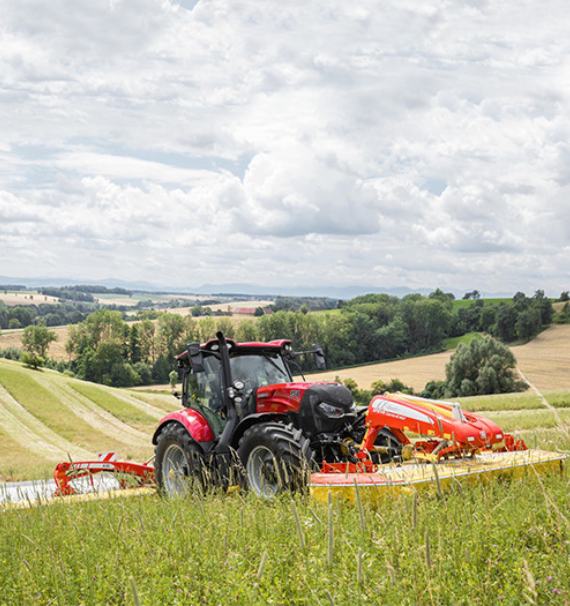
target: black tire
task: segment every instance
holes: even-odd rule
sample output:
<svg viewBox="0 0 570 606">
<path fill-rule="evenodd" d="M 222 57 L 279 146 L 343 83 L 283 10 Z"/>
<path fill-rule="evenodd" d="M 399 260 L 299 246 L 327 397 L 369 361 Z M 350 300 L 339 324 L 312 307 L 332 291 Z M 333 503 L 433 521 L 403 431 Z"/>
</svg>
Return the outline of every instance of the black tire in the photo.
<svg viewBox="0 0 570 606">
<path fill-rule="evenodd" d="M 300 429 L 296 429 L 292 426 L 277 422 L 264 422 L 253 426 L 245 431 L 239 443 L 238 454 L 245 470 L 244 485 L 257 495 L 266 498 L 271 498 L 282 492 L 290 492 L 305 491 L 313 460 L 309 439 L 305 437 Z"/>
<path fill-rule="evenodd" d="M 204 471 L 205 467 L 201 449 L 190 436 L 184 427 L 175 422 L 166 426 L 158 436 L 155 451 L 155 476 L 159 491 L 163 495 L 167 497 L 180 497 L 187 496 L 193 493 L 203 493 L 206 487 Z"/>
</svg>

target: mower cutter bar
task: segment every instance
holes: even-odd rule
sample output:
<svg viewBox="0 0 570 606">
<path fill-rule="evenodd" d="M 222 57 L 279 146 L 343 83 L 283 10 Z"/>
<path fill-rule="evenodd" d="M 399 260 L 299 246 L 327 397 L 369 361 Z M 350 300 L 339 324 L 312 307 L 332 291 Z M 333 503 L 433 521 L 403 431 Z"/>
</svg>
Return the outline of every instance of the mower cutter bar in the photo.
<svg viewBox="0 0 570 606">
<path fill-rule="evenodd" d="M 380 502 L 383 497 L 419 492 L 438 493 L 449 489 L 457 483 L 468 483 L 483 482 L 500 477 L 521 477 L 534 472 L 541 474 L 563 469 L 566 454 L 532 449 L 524 451 L 500 452 L 484 452 L 473 457 L 451 460 L 432 464 L 408 462 L 401 465 L 389 464 L 379 466 L 377 471 L 352 473 L 347 469 L 347 473 L 338 472 L 316 473 L 311 474 L 309 486 L 311 495 L 315 500 L 326 503 L 329 495 L 337 499 L 352 502 L 358 497 L 369 505 Z"/>
</svg>

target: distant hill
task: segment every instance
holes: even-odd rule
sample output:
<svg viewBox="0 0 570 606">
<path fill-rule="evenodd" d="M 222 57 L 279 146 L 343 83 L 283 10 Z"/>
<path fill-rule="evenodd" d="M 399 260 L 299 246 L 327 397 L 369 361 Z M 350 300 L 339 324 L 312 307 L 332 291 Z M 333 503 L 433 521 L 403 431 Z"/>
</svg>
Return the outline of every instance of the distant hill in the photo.
<svg viewBox="0 0 570 606">
<path fill-rule="evenodd" d="M 0 284 L 11 285 L 25 285 L 29 287 L 51 286 L 58 287 L 77 284 L 99 285 L 111 288 L 124 288 L 131 291 L 153 293 L 157 292 L 179 294 L 204 294 L 261 296 L 272 298 L 276 296 L 318 296 L 342 299 L 350 299 L 364 294 L 375 293 L 385 293 L 400 297 L 413 293 L 418 293 L 426 295 L 433 291 L 435 287 L 429 286 L 414 288 L 386 285 L 381 286 L 368 284 L 343 286 L 338 285 L 315 286 L 306 284 L 270 286 L 261 284 L 243 283 L 209 283 L 198 285 L 174 286 L 170 284 L 160 284 L 143 281 L 133 281 L 110 278 L 99 280 L 94 280 L 83 277 L 78 278 L 62 277 L 14 277 L 0 276 Z M 513 293 L 497 293 L 480 290 L 482 297 L 512 297 Z M 459 299 L 465 292 L 454 289 L 444 289 L 451 290 Z"/>
</svg>

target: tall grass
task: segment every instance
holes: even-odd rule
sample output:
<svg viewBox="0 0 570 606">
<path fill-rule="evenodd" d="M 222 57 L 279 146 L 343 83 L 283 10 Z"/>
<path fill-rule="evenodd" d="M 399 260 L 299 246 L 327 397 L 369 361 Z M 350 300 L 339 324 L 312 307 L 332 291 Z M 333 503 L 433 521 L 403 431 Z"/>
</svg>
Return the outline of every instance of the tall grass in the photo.
<svg viewBox="0 0 570 606">
<path fill-rule="evenodd" d="M 7 604 L 384 604 L 522 604 L 527 597 L 530 577 L 534 580 L 534 598 L 537 604 L 566 604 L 570 595 L 568 513 L 570 506 L 567 474 L 473 488 L 448 494 L 442 498 L 406 496 L 388 500 L 377 511 L 332 503 L 330 509 L 303 498 L 286 497 L 271 503 L 248 495 L 212 496 L 175 501 L 149 497 L 71 504 L 64 503 L 0 514 L 0 602 Z"/>
<path fill-rule="evenodd" d="M 565 391 L 561 392 L 548 392 L 544 394 L 548 402 L 553 406 L 559 408 L 570 408 L 570 391 Z"/>
<path fill-rule="evenodd" d="M 540 398 L 532 392 L 529 391 L 521 393 L 515 393 L 492 395 L 463 397 L 456 399 L 461 403 L 463 410 L 474 411 L 496 411 L 505 410 L 544 409 L 544 406 Z"/>
</svg>

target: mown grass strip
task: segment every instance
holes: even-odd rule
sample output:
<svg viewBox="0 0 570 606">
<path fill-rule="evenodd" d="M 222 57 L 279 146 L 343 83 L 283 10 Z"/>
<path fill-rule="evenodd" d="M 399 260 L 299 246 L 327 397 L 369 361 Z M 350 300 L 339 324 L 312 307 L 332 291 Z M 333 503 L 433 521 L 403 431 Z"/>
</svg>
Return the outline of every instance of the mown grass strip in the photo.
<svg viewBox="0 0 570 606">
<path fill-rule="evenodd" d="M 549 403 L 553 406 L 557 408 L 570 408 L 570 390 L 565 392 L 547 392 L 543 394 Z"/>
<path fill-rule="evenodd" d="M 135 406 L 115 396 L 111 392 L 87 383 L 80 383 L 72 380 L 69 384 L 76 392 L 86 397 L 94 403 L 125 423 L 134 427 L 147 430 L 156 424 L 156 420 L 152 417 L 139 409 Z"/>
<path fill-rule="evenodd" d="M 113 450 L 117 448 L 118 443 L 95 429 L 75 414 L 48 390 L 32 378 L 32 371 L 23 371 L 0 367 L 0 382 L 12 396 L 16 400 L 34 416 L 59 435 L 73 443 L 96 453 L 105 450 Z"/>
<path fill-rule="evenodd" d="M 170 394 L 168 397 L 164 397 L 164 395 L 151 392 L 144 392 L 137 390 L 129 390 L 128 392 L 131 397 L 134 397 L 139 400 L 156 408 L 165 412 L 171 412 L 180 409 L 182 406 L 180 401 Z"/>
<path fill-rule="evenodd" d="M 527 391 L 528 392 L 480 396 L 476 396 L 456 398 L 461 404 L 463 409 L 470 411 L 492 411 L 509 410 L 544 409 L 544 406 L 539 397 L 534 393 Z"/>
</svg>

